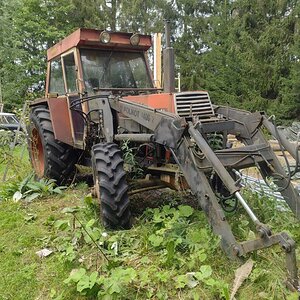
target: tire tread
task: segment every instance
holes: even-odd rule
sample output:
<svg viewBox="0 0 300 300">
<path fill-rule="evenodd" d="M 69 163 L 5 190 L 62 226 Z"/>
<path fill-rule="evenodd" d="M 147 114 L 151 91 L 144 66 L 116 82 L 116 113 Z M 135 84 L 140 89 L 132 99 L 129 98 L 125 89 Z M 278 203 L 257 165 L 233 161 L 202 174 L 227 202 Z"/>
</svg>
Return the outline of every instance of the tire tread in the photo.
<svg viewBox="0 0 300 300">
<path fill-rule="evenodd" d="M 104 226 L 110 228 L 115 229 L 120 228 L 127 229 L 131 227 L 131 215 L 129 207 L 128 188 L 126 180 L 126 174 L 123 168 L 123 163 L 122 154 L 118 146 L 113 143 L 100 143 L 93 146 L 92 151 L 92 158 L 94 178 L 94 183 L 98 182 L 100 194 L 100 203 L 101 215 Z"/>
<path fill-rule="evenodd" d="M 43 144 L 45 165 L 44 172 L 44 177 L 55 179 L 58 185 L 67 184 L 75 173 L 75 164 L 78 160 L 78 153 L 75 149 L 68 145 L 55 139 L 52 123 L 49 110 L 46 106 L 39 106 L 32 109 L 30 116 L 31 123 L 29 133 L 35 127 L 38 131 Z M 32 161 L 31 147 L 29 147 L 30 157 Z M 29 138 L 28 146 L 31 142 L 31 139 Z"/>
</svg>

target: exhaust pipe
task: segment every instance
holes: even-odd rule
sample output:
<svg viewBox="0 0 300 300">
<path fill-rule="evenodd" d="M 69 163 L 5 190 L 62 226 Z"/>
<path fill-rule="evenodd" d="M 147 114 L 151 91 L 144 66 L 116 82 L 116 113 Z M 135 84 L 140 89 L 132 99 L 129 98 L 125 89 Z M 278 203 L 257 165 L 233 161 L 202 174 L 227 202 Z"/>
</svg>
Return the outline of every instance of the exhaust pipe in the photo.
<svg viewBox="0 0 300 300">
<path fill-rule="evenodd" d="M 168 20 L 167 20 L 165 22 L 165 33 L 166 47 L 163 51 L 163 71 L 164 81 L 163 79 L 164 85 L 164 92 L 168 93 L 172 93 L 175 92 L 175 67 L 174 50 L 171 46 L 170 21 Z"/>
</svg>

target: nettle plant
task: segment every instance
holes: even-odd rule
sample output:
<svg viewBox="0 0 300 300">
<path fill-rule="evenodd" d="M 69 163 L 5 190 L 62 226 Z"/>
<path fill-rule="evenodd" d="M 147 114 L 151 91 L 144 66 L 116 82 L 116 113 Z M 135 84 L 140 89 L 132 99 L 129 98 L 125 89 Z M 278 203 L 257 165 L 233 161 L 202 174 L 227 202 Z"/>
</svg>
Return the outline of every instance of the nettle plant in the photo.
<svg viewBox="0 0 300 300">
<path fill-rule="evenodd" d="M 160 208 L 148 209 L 141 218 L 138 225 L 129 231 L 105 231 L 94 218 L 89 219 L 85 209 L 78 207 L 65 209 L 64 212 L 71 214 L 71 218 L 56 221 L 54 225 L 58 235 L 54 242 L 62 260 L 76 265 L 64 283 L 70 286 L 75 286 L 78 293 L 103 299 L 144 299 L 154 297 L 158 299 L 166 299 L 166 297 L 177 297 L 178 293 L 185 292 L 189 293 L 198 288 L 210 290 L 212 294 L 229 300 L 229 292 L 228 285 L 221 280 L 214 278 L 212 267 L 207 262 L 207 253 L 218 247 L 219 240 L 209 234 L 208 229 L 201 229 L 197 220 L 197 213 L 191 206 L 181 205 L 176 208 L 167 205 Z M 90 203 L 91 199 L 89 195 L 85 200 Z"/>
</svg>

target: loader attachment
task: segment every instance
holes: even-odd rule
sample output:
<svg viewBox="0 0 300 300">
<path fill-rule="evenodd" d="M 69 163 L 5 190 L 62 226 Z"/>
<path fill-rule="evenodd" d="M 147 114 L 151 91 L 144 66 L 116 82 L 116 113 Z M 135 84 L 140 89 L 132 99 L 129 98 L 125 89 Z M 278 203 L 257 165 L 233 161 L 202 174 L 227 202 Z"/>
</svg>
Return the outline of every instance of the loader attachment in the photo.
<svg viewBox="0 0 300 300">
<path fill-rule="evenodd" d="M 223 181 L 229 191 L 236 196 L 238 200 L 256 226 L 258 239 L 241 242 L 237 242 L 227 221 L 224 213 L 213 190 L 212 190 L 208 180 L 197 164 L 197 158 L 194 154 L 193 147 L 190 140 L 184 136 L 183 141 L 178 148 L 172 150 L 173 154 L 193 192 L 197 198 L 200 205 L 207 217 L 209 222 L 212 227 L 213 231 L 221 237 L 221 245 L 226 254 L 233 259 L 246 255 L 247 253 L 262 249 L 278 244 L 281 246 L 286 255 L 287 280 L 286 283 L 288 288 L 294 291 L 300 291 L 296 255 L 295 251 L 296 247 L 294 240 L 288 234 L 284 232 L 273 234 L 266 224 L 261 223 L 241 195 L 238 187 L 228 172 L 222 164 L 215 153 L 211 149 L 199 131 L 190 123 L 188 132 L 199 149 L 204 153 L 214 169 Z"/>
<path fill-rule="evenodd" d="M 131 102 L 126 99 L 112 97 L 109 101 L 112 108 L 146 128 L 148 134 L 125 134 L 126 137 L 135 141 L 145 142 L 146 141 L 161 145 L 172 153 L 175 162 L 179 165 L 184 177 L 192 192 L 196 197 L 208 220 L 215 234 L 221 236 L 221 245 L 226 254 L 233 259 L 237 259 L 247 253 L 279 244 L 286 254 L 286 266 L 288 273 L 287 285 L 290 289 L 300 291 L 299 285 L 297 264 L 295 251 L 296 245 L 292 238 L 285 232 L 273 234 L 266 224 L 262 223 L 249 206 L 241 194 L 239 185 L 231 176 L 232 172 L 252 166 L 258 167 L 263 177 L 276 176 L 278 189 L 297 218 L 300 219 L 300 196 L 293 186 L 269 144 L 264 137 L 260 129 L 264 124 L 271 132 L 275 130 L 262 113 L 251 113 L 226 107 L 214 107 L 216 114 L 205 119 L 181 117 L 175 114 L 161 110 L 157 110 L 141 104 Z M 220 200 L 216 197 L 216 193 L 209 178 L 212 173 L 217 175 L 222 184 L 230 195 L 235 197 L 242 206 L 256 227 L 257 239 L 241 242 L 237 241 L 233 234 L 230 226 L 226 219 Z M 209 134 L 214 132 L 221 133 L 225 136 L 232 134 L 245 145 L 242 147 L 213 150 L 208 141 Z M 122 140 L 124 135 L 118 134 L 114 136 L 114 140 Z M 286 149 L 292 151 L 288 141 L 284 141 Z M 163 170 L 161 167 L 156 170 Z"/>
<path fill-rule="evenodd" d="M 274 182 L 277 184 L 278 190 L 282 195 L 284 199 L 297 218 L 300 220 L 300 198 L 299 193 L 291 183 L 291 174 L 286 174 L 286 173 L 274 152 L 262 133 L 260 129 L 263 126 L 277 139 L 280 145 L 282 145 L 295 159 L 297 163 L 299 154 L 298 147 L 296 147 L 292 144 L 282 135 L 277 131 L 275 126 L 261 113 L 251 113 L 235 109 L 220 107 L 216 111 L 224 115 L 227 119 L 232 120 L 237 124 L 236 128 L 230 132 L 236 136 L 241 141 L 245 144 L 258 147 L 257 151 L 250 152 L 245 154 L 251 157 L 252 162 L 251 166 L 256 166 L 265 180 L 268 177 L 274 178 Z M 238 164 L 232 168 L 238 169 L 242 169 Z"/>
</svg>

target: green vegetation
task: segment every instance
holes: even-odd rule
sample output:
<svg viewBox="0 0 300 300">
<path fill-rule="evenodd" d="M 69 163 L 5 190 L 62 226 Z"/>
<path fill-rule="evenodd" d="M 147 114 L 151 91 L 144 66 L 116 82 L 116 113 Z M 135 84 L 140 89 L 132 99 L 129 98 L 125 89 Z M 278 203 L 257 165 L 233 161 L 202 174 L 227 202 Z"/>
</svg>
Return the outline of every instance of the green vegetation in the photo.
<svg viewBox="0 0 300 300">
<path fill-rule="evenodd" d="M 17 202 L 23 199 L 29 202 L 37 198 L 41 198 L 55 194 L 62 194 L 62 190 L 66 188 L 65 186 L 57 186 L 54 179 L 45 179 L 35 180 L 33 173 L 24 179 L 19 183 L 18 182 L 8 183 L 8 187 L 4 189 L 1 200 L 12 199 Z"/>
<path fill-rule="evenodd" d="M 0 260 L 1 276 L 0 291 L 1 299 L 95 299 L 97 294 L 99 299 L 179 299 L 219 299 L 223 297 L 227 299 L 234 277 L 234 271 L 239 267 L 238 263 L 229 261 L 219 248 L 219 240 L 210 231 L 203 213 L 185 205 L 174 207 L 165 204 L 159 208 L 149 209 L 139 216 L 133 229 L 126 231 L 106 231 L 99 225 L 91 196 L 85 196 L 88 191 L 85 185 L 68 191 L 62 196 L 57 196 L 32 202 L 28 205 L 21 202 L 4 201 L 0 205 Z M 286 290 L 283 282 L 285 277 L 284 256 L 281 250 L 275 247 L 252 255 L 255 266 L 250 276 L 239 291 L 238 299 L 282 299 L 286 297 L 293 300 L 293 294 Z M 288 213 L 277 213 L 273 218 L 274 230 L 285 229 L 290 231 L 299 243 L 299 226 Z M 242 214 L 230 218 L 242 239 L 253 234 L 249 229 L 247 220 Z M 46 247 L 55 252 L 48 257 L 41 259 L 34 253 Z M 267 213 L 271 213 L 271 209 L 267 209 Z"/>
<path fill-rule="evenodd" d="M 13 152 L 8 146 L 4 146 L 0 147 L 0 179 L 2 180 L 3 175 L 8 165 L 7 179 L 8 178 L 11 180 L 18 179 L 16 180 L 21 180 L 31 173 L 28 153 L 26 148 L 24 148 L 24 144 L 16 146 Z"/>
<path fill-rule="evenodd" d="M 0 290 L 0 299 L 163 299 L 228 299 L 233 283 L 235 271 L 241 263 L 230 261 L 220 249 L 219 238 L 212 234 L 203 212 L 196 209 L 197 204 L 184 199 L 184 195 L 168 192 L 153 194 L 150 201 L 158 204 L 157 208 L 146 208 L 144 195 L 132 198 L 132 206 L 136 208 L 134 228 L 124 231 L 107 231 L 100 224 L 98 218 L 98 205 L 90 195 L 86 184 L 82 183 L 52 196 L 45 194 L 31 202 L 21 199 L 17 202 L 6 200 L 0 201 L 0 267 L 1 271 Z M 238 291 L 237 299 L 297 299 L 298 296 L 288 291 L 284 286 L 285 272 L 284 254 L 278 246 L 256 252 L 250 256 L 254 262 L 254 269 Z M 276 201 L 244 191 L 243 193 L 262 221 L 267 222 L 275 232 L 283 230 L 288 231 L 298 244 L 300 243 L 300 225 L 290 212 L 279 212 L 276 208 Z M 254 228 L 240 207 L 235 214 L 227 215 L 237 237 L 242 240 L 253 238 Z M 35 252 L 45 248 L 52 250 L 52 254 L 41 259 Z M 2 194 L 12 188 L 5 183 L 0 183 L 0 190 Z M 17 177 L 11 177 L 11 181 L 19 181 Z M 23 171 L 30 172 L 30 167 Z M 296 256 L 300 259 L 299 251 Z"/>
<path fill-rule="evenodd" d="M 62 282 L 68 275 L 72 267 L 62 263 L 58 258 L 56 254 L 43 259 L 39 258 L 35 252 L 40 250 L 48 246 L 51 240 L 55 238 L 51 225 L 53 221 L 61 216 L 61 209 L 66 205 L 72 205 L 78 202 L 81 193 L 80 190 L 75 190 L 63 198 L 57 197 L 50 199 L 44 199 L 38 202 L 34 202 L 29 205 L 20 202 L 16 203 L 12 201 L 2 201 L 0 205 L 0 255 L 1 259 L 0 266 L 1 270 L 0 299 L 50 299 L 54 289 L 61 289 Z M 65 290 L 65 299 L 80 299 L 71 291 Z"/>
<path fill-rule="evenodd" d="M 79 27 L 86 27 L 146 33 L 163 32 L 163 20 L 168 19 L 172 21 L 177 70 L 181 72 L 182 90 L 192 90 L 205 89 L 210 92 L 212 101 L 217 104 L 224 104 L 254 110 L 265 110 L 270 114 L 276 114 L 277 118 L 284 122 L 299 118 L 299 99 L 300 93 L 299 76 L 300 72 L 299 51 L 299 18 L 300 2 L 295 0 L 266 1 L 256 0 L 205 1 L 187 0 L 157 1 L 131 0 L 124 2 L 117 0 L 88 0 L 83 2 L 78 0 L 0 0 L 0 22 L 1 26 L 0 47 L 0 77 L 4 102 L 8 110 L 20 106 L 24 99 L 32 99 L 43 94 L 46 65 L 46 50 L 65 36 Z"/>
</svg>

